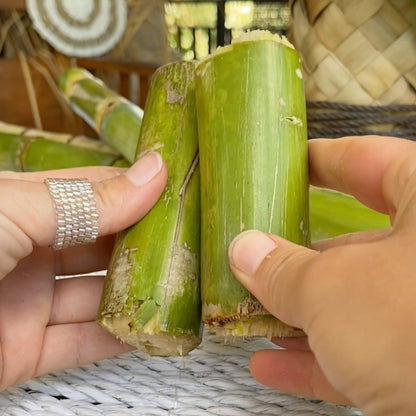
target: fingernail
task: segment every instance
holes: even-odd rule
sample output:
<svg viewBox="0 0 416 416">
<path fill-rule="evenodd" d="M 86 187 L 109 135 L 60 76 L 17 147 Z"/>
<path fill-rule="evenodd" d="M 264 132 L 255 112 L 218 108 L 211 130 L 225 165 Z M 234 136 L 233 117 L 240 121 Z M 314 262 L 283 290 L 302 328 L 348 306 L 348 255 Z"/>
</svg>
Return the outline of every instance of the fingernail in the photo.
<svg viewBox="0 0 416 416">
<path fill-rule="evenodd" d="M 135 163 L 131 166 L 125 174 L 129 179 L 133 183 L 137 186 L 142 186 L 146 184 L 152 180 L 160 171 L 163 165 L 163 161 L 161 155 L 156 152 L 149 152 Z"/>
<path fill-rule="evenodd" d="M 253 276 L 261 263 L 268 254 L 276 248 L 276 243 L 266 234 L 260 231 L 250 230 L 238 235 L 232 242 L 229 248 L 229 255 L 231 264 L 247 275 L 249 276 Z"/>
</svg>

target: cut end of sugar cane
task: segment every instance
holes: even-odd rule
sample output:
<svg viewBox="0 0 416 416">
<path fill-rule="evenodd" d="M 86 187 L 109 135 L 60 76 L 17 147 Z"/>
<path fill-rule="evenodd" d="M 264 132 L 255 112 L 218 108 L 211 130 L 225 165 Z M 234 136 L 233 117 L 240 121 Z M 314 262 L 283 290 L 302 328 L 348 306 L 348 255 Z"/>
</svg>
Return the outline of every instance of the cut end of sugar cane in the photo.
<svg viewBox="0 0 416 416">
<path fill-rule="evenodd" d="M 269 339 L 276 337 L 300 336 L 305 334 L 301 331 L 283 323 L 270 314 L 257 300 L 250 295 L 249 296 L 236 306 L 236 313 L 229 315 L 229 311 L 224 310 L 222 305 L 207 304 L 203 304 L 203 320 L 210 330 L 214 330 L 216 334 L 227 339 L 235 337 L 252 337 L 261 336 Z"/>
<path fill-rule="evenodd" d="M 224 46 L 219 47 L 210 55 L 205 58 L 201 59 L 200 63 L 210 59 L 215 56 L 228 52 L 233 49 L 234 45 L 247 42 L 272 41 L 278 43 L 283 46 L 287 47 L 294 50 L 295 49 L 291 42 L 284 36 L 270 32 L 265 30 L 256 30 L 252 31 L 243 33 L 240 37 L 236 38 L 231 44 Z"/>
<path fill-rule="evenodd" d="M 310 242 L 309 226 L 307 134 L 306 129 L 306 110 L 300 58 L 291 44 L 283 38 L 265 31 L 253 31 L 227 46 L 219 49 L 212 55 L 199 63 L 196 72 L 196 96 L 200 150 L 202 230 L 201 247 L 201 266 L 202 320 L 212 330 L 225 337 L 244 336 L 250 337 L 297 336 L 303 333 L 279 321 L 268 313 L 232 275 L 228 262 L 228 247 L 235 236 L 245 230 L 256 229 L 279 235 L 298 244 L 307 246 Z"/>
<path fill-rule="evenodd" d="M 132 330 L 131 323 L 132 316 L 120 315 L 119 317 L 111 315 L 107 317 L 103 316 L 100 320 L 100 324 L 123 342 L 136 348 L 152 356 L 185 356 L 197 346 L 201 343 L 200 337 L 193 334 L 182 334 L 174 335 L 170 332 L 163 332 L 157 325 L 158 317 L 156 316 L 146 325 L 142 327 L 140 331 Z"/>
<path fill-rule="evenodd" d="M 154 273 L 150 262 L 143 260 L 152 248 L 147 246 L 152 236 L 146 233 L 149 226 L 156 219 L 147 217 L 144 225 L 140 223 L 119 235 L 106 280 L 97 320 L 99 324 L 122 341 L 152 356 L 185 356 L 200 344 L 202 335 L 200 321 L 199 283 L 196 275 L 199 266 L 198 257 L 185 247 L 175 254 L 172 262 L 168 257 L 154 265 Z M 138 236 L 141 240 L 144 253 L 135 248 L 127 248 L 126 246 L 137 245 Z M 156 251 L 156 257 L 168 249 L 159 247 Z M 166 264 L 173 265 L 167 273 Z"/>
<path fill-rule="evenodd" d="M 290 41 L 284 36 L 280 36 L 279 34 L 272 33 L 268 31 L 264 30 L 255 30 L 243 33 L 241 36 L 234 40 L 232 44 L 224 47 L 225 49 L 230 47 L 234 44 L 237 44 L 242 42 L 265 41 L 269 40 L 274 41 L 290 48 L 294 50 L 294 47 Z"/>
<path fill-rule="evenodd" d="M 273 337 L 287 337 L 302 336 L 305 334 L 301 330 L 294 328 L 283 323 L 270 314 L 262 307 L 260 303 L 251 298 L 237 307 L 240 312 L 233 315 L 226 315 L 220 305 L 210 305 L 204 304 L 203 309 L 204 323 L 219 336 L 229 339 L 236 337 L 256 337 L 261 336 L 270 339 Z M 248 313 L 247 308 L 248 303 L 258 310 L 256 311 L 252 310 Z"/>
</svg>

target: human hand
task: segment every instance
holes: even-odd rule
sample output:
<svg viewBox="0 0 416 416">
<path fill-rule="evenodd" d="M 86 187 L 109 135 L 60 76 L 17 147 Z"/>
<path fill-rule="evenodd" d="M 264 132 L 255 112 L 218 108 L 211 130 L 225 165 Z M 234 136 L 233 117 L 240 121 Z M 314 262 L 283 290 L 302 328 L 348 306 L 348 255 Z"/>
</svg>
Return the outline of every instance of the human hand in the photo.
<svg viewBox="0 0 416 416">
<path fill-rule="evenodd" d="M 103 167 L 69 169 L 56 171 L 28 173 L 0 172 L 0 188 L 3 196 L 0 201 L 0 390 L 46 372 L 83 365 L 131 350 L 129 346 L 123 345 L 95 322 L 104 280 L 103 276 L 88 276 L 56 280 L 56 276 L 80 274 L 103 270 L 107 267 L 114 241 L 114 234 L 137 222 L 148 212 L 163 191 L 167 178 L 167 170 L 159 155 L 152 153 L 144 157 L 129 170 Z M 54 204 L 44 179 L 49 177 L 88 178 L 92 183 L 99 215 L 99 237 L 95 244 L 71 247 L 63 250 L 55 251 L 48 247 L 54 243 L 56 228 Z"/>
<path fill-rule="evenodd" d="M 265 350 L 255 353 L 250 362 L 250 369 L 254 377 L 260 382 L 284 392 L 357 406 L 369 415 L 410 415 L 416 412 L 416 315 L 415 311 L 416 277 L 416 144 L 405 140 L 377 137 L 311 140 L 309 144 L 310 176 L 312 184 L 345 192 L 353 195 L 370 207 L 390 215 L 392 226 L 390 230 L 353 234 L 318 243 L 312 249 L 301 247 L 275 236 L 255 231 L 244 233 L 236 237 L 230 247 L 230 264 L 235 275 L 242 284 L 247 287 L 271 313 L 289 325 L 300 328 L 306 333 L 307 339 L 274 339 L 284 350 Z"/>
</svg>

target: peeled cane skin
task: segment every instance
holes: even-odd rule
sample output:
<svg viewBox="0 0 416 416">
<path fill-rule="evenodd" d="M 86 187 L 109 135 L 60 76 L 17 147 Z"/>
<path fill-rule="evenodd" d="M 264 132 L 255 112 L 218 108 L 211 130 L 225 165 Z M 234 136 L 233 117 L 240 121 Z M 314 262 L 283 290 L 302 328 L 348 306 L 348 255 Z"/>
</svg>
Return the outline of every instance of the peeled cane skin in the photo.
<svg viewBox="0 0 416 416">
<path fill-rule="evenodd" d="M 234 237 L 241 232 L 250 229 L 256 229 L 280 235 L 298 244 L 309 245 L 308 182 L 306 115 L 301 63 L 296 51 L 278 39 L 258 33 L 245 37 L 242 41 L 223 48 L 197 66 L 196 91 L 200 153 L 201 181 L 201 289 L 203 309 L 202 313 L 203 321 L 218 333 L 227 336 L 273 336 L 298 335 L 298 331 L 285 325 L 270 315 L 248 291 L 239 284 L 230 271 L 228 260 L 228 247 Z"/>
<path fill-rule="evenodd" d="M 201 340 L 199 261 L 200 218 L 198 152 L 194 88 L 194 64 L 189 62 L 167 64 L 154 74 L 148 98 L 137 153 L 137 158 L 150 151 L 158 151 L 166 162 L 169 173 L 169 179 L 165 190 L 158 202 L 148 214 L 138 223 L 118 236 L 107 275 L 98 317 L 100 324 L 123 341 L 151 354 L 164 356 L 185 355 L 197 346 Z"/>
</svg>

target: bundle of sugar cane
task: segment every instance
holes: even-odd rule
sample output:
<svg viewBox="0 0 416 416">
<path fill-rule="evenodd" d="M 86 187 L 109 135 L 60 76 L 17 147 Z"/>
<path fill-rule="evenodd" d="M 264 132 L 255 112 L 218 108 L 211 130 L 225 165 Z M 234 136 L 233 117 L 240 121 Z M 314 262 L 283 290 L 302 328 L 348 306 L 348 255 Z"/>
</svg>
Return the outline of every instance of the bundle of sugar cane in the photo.
<svg viewBox="0 0 416 416">
<path fill-rule="evenodd" d="M 119 151 L 129 162 L 133 162 L 134 158 L 143 117 L 143 110 L 133 103 L 109 88 L 99 79 L 86 70 L 77 67 L 73 67 L 66 70 L 62 75 L 59 82 L 59 87 L 75 112 L 79 115 L 100 135 L 101 139 Z"/>
<path fill-rule="evenodd" d="M 257 229 L 280 235 L 296 243 L 304 245 L 309 245 L 308 182 L 308 169 L 306 113 L 301 64 L 298 54 L 284 38 L 262 31 L 255 31 L 247 34 L 237 41 L 221 49 L 198 64 L 196 71 L 196 95 L 199 141 L 201 180 L 201 273 L 202 321 L 218 333 L 227 336 L 272 336 L 296 335 L 298 331 L 285 325 L 270 315 L 254 297 L 238 283 L 230 271 L 227 252 L 230 243 L 237 234 L 248 229 Z"/>
<path fill-rule="evenodd" d="M 300 332 L 285 325 L 270 315 L 235 279 L 229 271 L 227 249 L 234 236 L 245 229 L 256 228 L 275 233 L 303 245 L 309 245 L 308 179 L 306 119 L 301 67 L 298 55 L 286 41 L 264 32 L 254 32 L 196 65 L 196 101 L 198 120 L 196 124 L 194 104 L 194 63 L 187 62 L 170 64 L 157 71 L 151 85 L 136 158 L 151 150 L 159 150 L 168 165 L 170 179 L 163 197 L 142 221 L 119 235 L 108 272 L 97 321 L 122 340 L 153 355 L 185 355 L 200 343 L 199 252 L 199 216 L 202 220 L 202 304 L 203 321 L 218 333 L 227 336 L 253 336 L 296 335 Z M 196 136 L 198 123 L 201 160 L 201 213 L 199 205 L 199 178 Z M 317 201 L 331 191 L 313 189 L 314 206 L 322 208 Z M 345 194 L 334 193 L 344 202 L 351 200 Z M 378 214 L 368 209 L 369 218 Z"/>
<path fill-rule="evenodd" d="M 48 132 L 0 122 L 0 170 L 25 171 L 37 171 L 86 166 L 113 166 L 126 167 L 130 164 L 114 149 L 95 139 L 67 134 Z"/>
<path fill-rule="evenodd" d="M 150 151 L 158 151 L 166 162 L 169 173 L 167 186 L 159 201 L 144 219 L 118 236 L 106 278 L 97 322 L 125 342 L 151 354 L 165 356 L 185 355 L 200 343 L 201 337 L 199 268 L 200 222 L 198 151 L 194 85 L 194 62 L 175 62 L 159 68 L 154 75 L 146 105 L 137 153 L 137 158 Z"/>
</svg>

